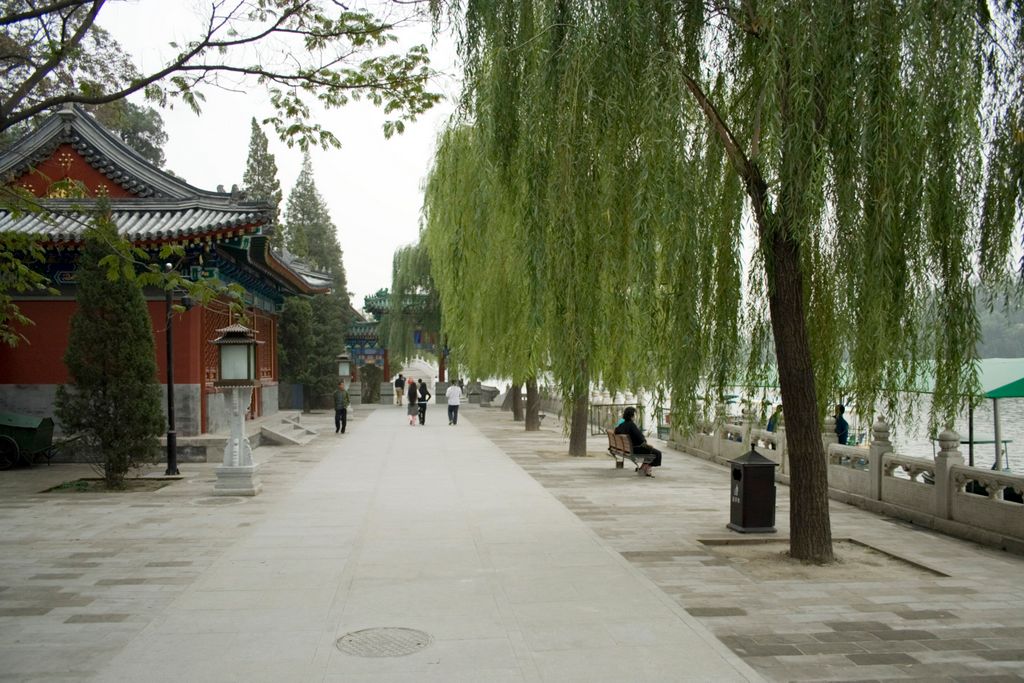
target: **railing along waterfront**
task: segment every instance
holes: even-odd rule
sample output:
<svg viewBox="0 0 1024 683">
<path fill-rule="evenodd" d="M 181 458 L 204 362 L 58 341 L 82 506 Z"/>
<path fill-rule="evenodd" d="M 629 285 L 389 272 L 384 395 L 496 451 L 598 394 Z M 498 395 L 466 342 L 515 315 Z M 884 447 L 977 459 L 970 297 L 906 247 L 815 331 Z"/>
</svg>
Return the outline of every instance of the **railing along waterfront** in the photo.
<svg viewBox="0 0 1024 683">
<path fill-rule="evenodd" d="M 588 420 L 591 436 L 604 435 L 606 429 L 614 427 L 622 416 L 624 410 L 628 407 L 633 407 L 638 412 L 633 422 L 643 431 L 645 427 L 645 413 L 643 404 L 635 403 L 590 403 L 588 407 Z"/>
<path fill-rule="evenodd" d="M 958 536 L 1024 552 L 1024 475 L 966 466 L 960 450 L 960 437 L 956 432 L 946 431 L 939 435 L 940 449 L 933 459 L 896 454 L 889 439 L 890 429 L 884 419 L 877 420 L 872 429 L 872 439 L 868 448 L 839 445 L 834 434 L 834 420 L 828 417 L 821 428 L 826 457 L 830 495 L 834 498 Z M 743 455 L 754 444 L 762 455 L 778 463 L 777 479 L 789 484 L 790 466 L 784 431 L 770 432 L 755 426 L 747 413 L 739 423 L 723 421 L 703 425 L 701 430 L 686 437 L 673 433 L 672 444 L 689 453 L 723 463 Z"/>
</svg>

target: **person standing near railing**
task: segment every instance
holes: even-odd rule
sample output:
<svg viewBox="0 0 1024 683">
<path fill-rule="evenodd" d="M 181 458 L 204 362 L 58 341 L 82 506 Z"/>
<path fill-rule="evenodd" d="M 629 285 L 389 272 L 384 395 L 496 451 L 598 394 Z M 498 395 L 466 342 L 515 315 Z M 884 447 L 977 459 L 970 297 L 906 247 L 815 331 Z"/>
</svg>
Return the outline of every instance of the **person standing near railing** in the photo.
<svg viewBox="0 0 1024 683">
<path fill-rule="evenodd" d="M 837 434 L 838 444 L 841 445 L 846 445 L 847 443 L 849 432 L 849 425 L 843 416 L 845 412 L 845 406 L 841 404 L 836 404 L 835 409 L 835 433 Z"/>
</svg>

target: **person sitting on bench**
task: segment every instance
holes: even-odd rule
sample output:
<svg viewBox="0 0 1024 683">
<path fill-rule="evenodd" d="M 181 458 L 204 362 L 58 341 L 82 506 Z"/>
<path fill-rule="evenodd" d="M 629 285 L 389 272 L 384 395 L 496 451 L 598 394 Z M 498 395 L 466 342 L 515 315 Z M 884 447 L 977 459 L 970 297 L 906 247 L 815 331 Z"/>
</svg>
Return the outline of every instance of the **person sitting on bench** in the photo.
<svg viewBox="0 0 1024 683">
<path fill-rule="evenodd" d="M 661 466 L 661 451 L 647 444 L 643 434 L 634 422 L 636 411 L 635 407 L 627 407 L 623 412 L 623 422 L 614 429 L 616 434 L 625 434 L 629 436 L 634 454 L 643 455 L 654 455 L 653 459 L 640 466 L 639 471 L 648 477 L 652 477 L 651 468 Z"/>
</svg>

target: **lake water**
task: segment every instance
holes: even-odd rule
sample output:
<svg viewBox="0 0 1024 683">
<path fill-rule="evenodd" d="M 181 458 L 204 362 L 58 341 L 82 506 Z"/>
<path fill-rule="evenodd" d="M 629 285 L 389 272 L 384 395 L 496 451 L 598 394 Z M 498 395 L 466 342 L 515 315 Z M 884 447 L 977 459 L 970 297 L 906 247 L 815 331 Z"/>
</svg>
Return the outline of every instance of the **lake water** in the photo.
<svg viewBox="0 0 1024 683">
<path fill-rule="evenodd" d="M 1001 439 L 1013 441 L 1005 445 L 1008 463 L 1014 473 L 1024 473 L 1024 399 L 999 399 Z M 926 428 L 926 419 L 915 427 L 900 429 L 890 436 L 896 453 L 920 457 L 932 457 L 938 450 L 938 444 L 929 440 Z M 986 400 L 974 410 L 974 424 L 975 440 L 993 441 L 994 436 L 992 400 Z M 974 444 L 974 462 L 977 467 L 990 468 L 994 462 L 995 444 Z M 968 417 L 964 415 L 956 421 L 954 428 L 964 441 L 968 439 Z M 968 459 L 968 446 L 962 443 L 960 450 L 966 463 Z M 926 402 L 921 408 L 926 412 L 928 407 Z"/>
</svg>

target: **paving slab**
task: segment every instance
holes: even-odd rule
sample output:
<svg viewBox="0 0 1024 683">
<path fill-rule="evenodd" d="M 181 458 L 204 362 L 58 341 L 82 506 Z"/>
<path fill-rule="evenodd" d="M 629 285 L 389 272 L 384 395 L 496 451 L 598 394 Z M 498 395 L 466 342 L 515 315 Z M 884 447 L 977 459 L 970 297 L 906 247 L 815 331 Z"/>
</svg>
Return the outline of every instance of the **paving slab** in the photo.
<svg viewBox="0 0 1024 683">
<path fill-rule="evenodd" d="M 729 520 L 729 470 L 667 447 L 655 480 L 637 476 L 630 468 L 618 471 L 604 452 L 606 437 L 594 435 L 587 444 L 591 457 L 571 458 L 557 421 L 524 440 L 522 423 L 511 423 L 509 414 L 483 410 L 469 413 L 474 425 L 616 550 L 767 679 L 779 681 L 814 680 L 931 680 L 1024 681 L 1024 557 L 966 542 L 832 501 L 830 511 L 834 538 L 850 538 L 907 562 L 898 574 L 860 573 L 854 567 L 827 578 L 765 576 L 761 569 L 727 553 L 715 541 L 744 539 L 724 527 Z M 789 535 L 789 489 L 777 486 L 776 535 L 784 548 Z"/>
<path fill-rule="evenodd" d="M 425 427 L 409 427 L 400 407 L 359 408 L 345 436 L 328 431 L 307 446 L 259 447 L 253 455 L 262 465 L 263 493 L 253 498 L 213 497 L 214 464 L 185 463 L 183 479 L 148 493 L 40 493 L 43 489 L 89 473 L 74 464 L 5 472 L 0 478 L 3 523 L 0 537 L 0 681 L 194 681 L 756 681 L 763 677 L 618 551 L 473 424 L 497 418 L 487 408 L 461 410 L 459 426 L 450 427 L 432 410 Z M 406 656 L 357 656 L 338 649 L 337 640 L 348 633 L 387 628 L 421 631 L 424 646 Z M 384 631 L 367 631 L 372 646 L 387 649 Z M 330 415 L 311 418 L 327 427 Z"/>
</svg>

